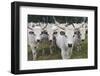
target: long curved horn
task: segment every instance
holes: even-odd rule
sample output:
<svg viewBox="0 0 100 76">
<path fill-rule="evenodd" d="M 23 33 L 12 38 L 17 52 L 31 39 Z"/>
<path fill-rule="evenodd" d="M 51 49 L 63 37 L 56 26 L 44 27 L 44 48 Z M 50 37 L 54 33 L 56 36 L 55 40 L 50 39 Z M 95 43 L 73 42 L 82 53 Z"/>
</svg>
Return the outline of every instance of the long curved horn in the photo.
<svg viewBox="0 0 100 76">
<path fill-rule="evenodd" d="M 84 25 L 85 24 L 82 24 L 82 28 Z"/>
<path fill-rule="evenodd" d="M 65 18 L 66 24 L 68 25 L 66 17 Z"/>
<path fill-rule="evenodd" d="M 72 26 L 75 28 L 74 24 L 72 22 Z"/>
<path fill-rule="evenodd" d="M 86 20 L 86 17 L 84 17 L 84 21 L 83 22 L 87 21 Z"/>
<path fill-rule="evenodd" d="M 47 27 L 48 23 L 41 29 L 43 30 Z"/>
<path fill-rule="evenodd" d="M 71 24 L 65 24 L 65 28 L 66 27 Z"/>
<path fill-rule="evenodd" d="M 45 18 L 43 16 L 42 20 L 43 18 L 43 24 L 45 24 Z"/>
<path fill-rule="evenodd" d="M 54 16 L 53 17 L 55 24 L 59 24 L 59 21 L 58 23 Z"/>
<path fill-rule="evenodd" d="M 45 18 L 44 17 L 42 18 L 44 23 L 44 27 L 42 27 L 42 31 L 43 30 L 47 27 L 48 23 L 45 25 Z"/>
<path fill-rule="evenodd" d="M 41 20 L 38 20 L 39 24 L 39 26 L 41 26 L 40 21 Z M 37 26 L 38 26 L 38 25 L 37 24 Z"/>
<path fill-rule="evenodd" d="M 33 29 L 28 26 L 28 29 L 33 30 Z"/>
<path fill-rule="evenodd" d="M 66 18 L 65 16 L 66 23 L 65 27 L 66 25 L 66 27 L 70 25 L 70 23 L 68 23 Z M 74 24 L 73 25 L 74 27 Z"/>
<path fill-rule="evenodd" d="M 44 25 L 45 23 L 45 17 L 42 17 L 43 21 Z"/>
<path fill-rule="evenodd" d="M 59 25 L 59 24 L 56 20 L 54 16 L 53 15 L 54 22 L 55 20 L 55 25 L 60 28 L 60 29 L 65 30 L 65 29 L 57 25 Z"/>
<path fill-rule="evenodd" d="M 32 22 L 28 23 L 28 24 L 27 28 L 31 30 L 34 30 L 28 26 L 30 26 L 34 27 L 33 23 Z"/>
<path fill-rule="evenodd" d="M 63 30 L 64 30 L 66 29 L 61 27 L 57 25 L 56 26 Z"/>
</svg>

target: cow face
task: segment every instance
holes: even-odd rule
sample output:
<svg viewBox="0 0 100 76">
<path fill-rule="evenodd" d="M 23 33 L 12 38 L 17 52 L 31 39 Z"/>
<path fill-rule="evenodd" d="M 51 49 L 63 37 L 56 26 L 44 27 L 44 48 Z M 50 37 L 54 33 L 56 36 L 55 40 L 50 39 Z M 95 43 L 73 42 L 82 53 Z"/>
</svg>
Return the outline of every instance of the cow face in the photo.
<svg viewBox="0 0 100 76">
<path fill-rule="evenodd" d="M 86 29 L 83 27 L 81 27 L 80 30 L 80 37 L 83 42 L 85 39 Z"/>
<path fill-rule="evenodd" d="M 49 24 L 47 27 L 48 38 L 50 42 L 52 42 L 54 37 L 57 33 L 57 26 L 56 26 L 53 24 Z"/>
<path fill-rule="evenodd" d="M 40 42 L 41 38 L 41 36 L 42 28 L 39 26 L 35 26 L 33 29 L 33 33 L 35 40 L 35 42 Z"/>
<path fill-rule="evenodd" d="M 72 47 L 74 42 L 74 39 L 75 35 L 73 30 L 67 30 L 65 34 L 65 35 L 67 39 L 67 41 L 68 47 Z"/>
<path fill-rule="evenodd" d="M 71 28 L 67 27 L 67 29 L 65 31 L 65 36 L 67 39 L 66 45 L 71 48 L 72 47 L 73 47 L 75 36 L 75 32 L 73 27 Z M 70 26 L 71 26 L 71 25 L 70 24 Z"/>
<path fill-rule="evenodd" d="M 80 35 L 80 40 L 84 41 L 85 39 L 86 34 L 87 30 L 87 23 L 81 22 L 83 23 L 74 24 L 76 29 L 79 29 Z"/>
<path fill-rule="evenodd" d="M 48 30 L 48 38 L 50 42 L 53 41 L 53 31 L 52 30 Z"/>
<path fill-rule="evenodd" d="M 43 26 L 42 28 L 43 24 L 39 22 L 37 23 L 29 22 L 31 23 L 28 23 L 29 34 L 32 35 L 33 35 L 35 43 L 36 42 L 40 42 L 42 34 L 43 34 L 44 28 Z"/>
</svg>

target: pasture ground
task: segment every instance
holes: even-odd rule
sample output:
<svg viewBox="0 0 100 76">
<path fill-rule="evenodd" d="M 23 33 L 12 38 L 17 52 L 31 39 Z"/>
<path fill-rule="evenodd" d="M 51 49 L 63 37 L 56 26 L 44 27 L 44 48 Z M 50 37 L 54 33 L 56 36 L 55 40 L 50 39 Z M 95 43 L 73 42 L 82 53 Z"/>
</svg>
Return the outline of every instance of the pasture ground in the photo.
<svg viewBox="0 0 100 76">
<path fill-rule="evenodd" d="M 54 54 L 50 54 L 49 47 L 49 43 L 47 42 L 43 44 L 40 44 L 43 46 L 40 46 L 40 47 L 37 52 L 38 52 L 37 60 L 54 60 L 61 59 L 60 50 L 58 47 L 52 47 L 53 53 Z M 81 50 L 79 51 L 78 52 L 75 47 L 73 50 L 73 52 L 71 58 L 72 59 L 81 59 L 88 58 L 88 41 L 86 37 L 85 41 L 83 41 L 81 46 L 82 46 Z M 32 57 L 32 52 L 29 46 L 28 47 L 28 61 L 32 61 L 33 60 Z M 44 48 L 44 53 L 43 51 Z"/>
</svg>

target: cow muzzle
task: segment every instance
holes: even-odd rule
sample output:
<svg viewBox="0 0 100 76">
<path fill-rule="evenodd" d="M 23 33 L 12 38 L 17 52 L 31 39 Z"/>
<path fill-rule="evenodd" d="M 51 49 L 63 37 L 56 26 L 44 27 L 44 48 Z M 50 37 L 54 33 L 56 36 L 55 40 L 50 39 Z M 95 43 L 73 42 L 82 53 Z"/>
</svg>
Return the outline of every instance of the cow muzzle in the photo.
<svg viewBox="0 0 100 76">
<path fill-rule="evenodd" d="M 85 39 L 80 40 L 83 42 L 84 40 Z"/>
<path fill-rule="evenodd" d="M 37 41 L 38 42 L 40 42 L 39 38 Z"/>
<path fill-rule="evenodd" d="M 68 48 L 69 46 L 71 49 L 72 45 L 73 44 L 68 44 Z"/>
</svg>

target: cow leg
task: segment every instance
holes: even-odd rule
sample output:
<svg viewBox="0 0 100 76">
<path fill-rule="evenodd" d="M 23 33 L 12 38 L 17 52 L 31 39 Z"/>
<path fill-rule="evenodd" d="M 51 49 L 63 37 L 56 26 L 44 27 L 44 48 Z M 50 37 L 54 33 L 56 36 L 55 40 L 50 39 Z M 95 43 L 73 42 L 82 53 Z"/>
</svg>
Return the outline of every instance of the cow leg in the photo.
<svg viewBox="0 0 100 76">
<path fill-rule="evenodd" d="M 78 46 L 78 51 L 82 50 L 81 49 L 81 45 Z"/>
<path fill-rule="evenodd" d="M 53 54 L 52 47 L 52 45 L 50 45 L 50 54 Z"/>
<path fill-rule="evenodd" d="M 33 60 L 36 60 L 37 56 L 36 50 L 32 50 L 33 56 Z"/>
<path fill-rule="evenodd" d="M 64 51 L 61 50 L 61 55 L 62 59 L 65 59 L 64 55 Z"/>
<path fill-rule="evenodd" d="M 69 58 L 71 58 L 72 52 L 72 48 L 69 48 L 68 51 L 69 56 L 68 54 Z"/>
<path fill-rule="evenodd" d="M 70 57 L 69 56 L 69 52 L 66 50 L 61 50 L 61 53 L 62 59 L 69 59 Z"/>
<path fill-rule="evenodd" d="M 79 53 L 80 49 L 79 46 L 77 46 L 77 50 Z"/>
<path fill-rule="evenodd" d="M 43 47 L 42 55 L 44 56 L 45 55 L 45 51 Z"/>
<path fill-rule="evenodd" d="M 33 60 L 36 60 L 37 56 L 37 53 L 34 47 L 35 46 L 30 45 L 32 50 Z"/>
<path fill-rule="evenodd" d="M 76 48 L 78 52 L 81 50 L 81 45 L 79 41 L 76 45 Z"/>
<path fill-rule="evenodd" d="M 79 50 L 82 50 L 82 42 L 80 42 L 79 46 Z"/>
</svg>

